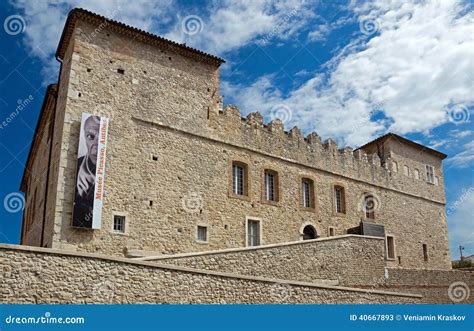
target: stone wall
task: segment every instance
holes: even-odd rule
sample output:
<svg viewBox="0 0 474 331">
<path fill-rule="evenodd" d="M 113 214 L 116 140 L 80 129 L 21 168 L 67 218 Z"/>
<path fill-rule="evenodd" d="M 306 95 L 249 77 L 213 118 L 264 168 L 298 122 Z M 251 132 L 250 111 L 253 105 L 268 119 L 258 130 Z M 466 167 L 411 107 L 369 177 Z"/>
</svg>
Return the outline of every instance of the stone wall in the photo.
<svg viewBox="0 0 474 331">
<path fill-rule="evenodd" d="M 452 284 L 458 283 L 457 290 L 452 289 L 451 293 L 457 293 L 458 297 L 467 296 L 459 303 L 474 303 L 474 284 L 474 271 L 385 268 L 383 256 L 383 240 L 376 238 L 347 235 L 339 237 L 265 246 L 256 248 L 232 249 L 201 253 L 179 254 L 172 256 L 151 256 L 138 258 L 138 260 L 153 261 L 162 264 L 170 264 L 208 270 L 231 272 L 242 274 L 322 283 L 334 280 L 340 285 L 358 287 L 368 289 L 382 289 L 395 292 L 422 294 L 424 303 L 455 303 L 449 296 L 449 289 Z M 141 252 L 130 252 L 136 254 Z"/>
<path fill-rule="evenodd" d="M 140 258 L 140 260 L 153 261 L 162 264 L 170 264 L 208 270 L 231 272 L 248 275 L 311 282 L 334 280 L 340 285 L 348 285 L 355 286 L 363 284 L 375 284 L 384 277 L 384 240 L 380 238 L 351 235 L 344 236 L 257 247 L 216 251 L 212 252 L 183 254 L 173 256 L 151 257 Z"/>
<path fill-rule="evenodd" d="M 457 299 L 459 303 L 474 303 L 474 271 L 446 270 L 425 270 L 392 268 L 388 268 L 388 277 L 379 288 L 391 291 L 399 291 L 411 293 L 417 293 L 423 295 L 423 301 L 433 303 L 454 303 L 453 299 L 449 297 L 449 292 L 453 298 Z"/>
<path fill-rule="evenodd" d="M 246 276 L 167 265 L 160 265 L 153 262 L 138 262 L 123 258 L 115 258 L 91 254 L 68 253 L 50 249 L 8 245 L 0 245 L 0 264 L 1 276 L 0 303 L 417 303 L 421 302 L 421 296 L 370 290 L 355 289 L 343 287 L 317 285 L 303 282 L 287 281 L 250 276 Z"/>
<path fill-rule="evenodd" d="M 48 192 L 48 179 L 50 176 L 50 164 L 52 139 L 57 93 L 57 85 L 50 85 L 47 89 L 41 112 L 42 114 L 37 123 L 37 128 L 35 133 L 36 137 L 30 149 L 27 168 L 24 174 L 21 186 L 21 190 L 25 193 L 25 207 L 23 211 L 23 218 L 20 241 L 22 244 L 34 246 L 42 246 L 51 236 L 51 231 L 45 231 L 45 220 L 47 217 L 46 213 Z"/>
<path fill-rule="evenodd" d="M 70 83 L 75 80 L 75 75 L 72 69 L 73 64 L 76 59 L 74 52 L 75 43 L 73 40 L 67 48 L 66 55 L 62 60 L 58 88 L 58 96 L 55 115 L 53 138 L 53 144 L 51 168 L 50 185 L 48 201 L 47 220 L 47 228 L 50 233 L 50 240 L 47 247 L 53 247 L 57 246 L 57 238 L 64 229 L 59 224 L 58 220 L 62 220 L 70 226 L 73 222 L 64 213 L 73 206 L 64 203 L 64 192 L 69 190 L 75 186 L 70 180 L 75 180 L 75 176 L 65 172 L 65 168 L 76 167 L 77 163 L 77 159 L 70 156 L 70 152 L 72 148 L 69 144 L 73 135 L 70 128 L 72 122 L 70 114 L 67 111 L 67 107 L 72 94 L 70 88 Z"/>
</svg>

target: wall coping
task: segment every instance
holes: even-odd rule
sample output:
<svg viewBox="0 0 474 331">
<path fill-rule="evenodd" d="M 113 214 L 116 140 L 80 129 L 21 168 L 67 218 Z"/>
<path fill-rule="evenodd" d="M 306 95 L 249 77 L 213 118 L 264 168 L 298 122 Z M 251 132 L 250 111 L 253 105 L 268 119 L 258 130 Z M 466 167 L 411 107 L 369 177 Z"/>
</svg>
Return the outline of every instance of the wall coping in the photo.
<svg viewBox="0 0 474 331">
<path fill-rule="evenodd" d="M 91 253 L 77 252 L 38 247 L 9 244 L 0 244 L 0 250 L 20 251 L 25 252 L 67 256 L 83 258 L 88 258 L 113 262 L 154 268 L 155 269 L 160 269 L 183 272 L 208 276 L 245 280 L 257 282 L 285 284 L 292 286 L 297 286 L 342 291 L 354 292 L 378 295 L 382 295 L 414 298 L 421 299 L 422 295 L 407 293 L 364 289 L 321 284 L 299 281 L 287 280 L 237 274 L 225 272 L 212 271 L 164 264 L 159 264 L 154 262 L 140 261 L 122 257 L 115 257 Z"/>
<path fill-rule="evenodd" d="M 352 238 L 356 238 L 384 240 L 384 238 L 379 237 L 349 234 L 345 235 L 341 235 L 308 240 L 304 240 L 265 245 L 248 247 L 242 247 L 196 252 L 186 253 L 182 253 L 167 255 L 161 255 L 156 252 L 133 250 L 127 250 L 127 255 L 135 260 L 143 261 L 156 260 L 163 260 L 179 258 L 213 255 L 241 252 L 262 250 L 283 247 L 316 243 L 328 241 Z M 138 255 L 142 257 L 133 257 Z"/>
<path fill-rule="evenodd" d="M 458 273 L 463 273 L 470 274 L 470 273 L 474 274 L 474 270 L 467 270 L 453 269 L 455 268 L 449 269 L 439 269 L 432 268 L 434 269 L 426 268 L 408 268 L 390 267 L 386 267 L 390 273 L 390 271 L 394 271 L 421 272 L 425 272 L 423 271 L 430 272 L 437 272 Z"/>
</svg>

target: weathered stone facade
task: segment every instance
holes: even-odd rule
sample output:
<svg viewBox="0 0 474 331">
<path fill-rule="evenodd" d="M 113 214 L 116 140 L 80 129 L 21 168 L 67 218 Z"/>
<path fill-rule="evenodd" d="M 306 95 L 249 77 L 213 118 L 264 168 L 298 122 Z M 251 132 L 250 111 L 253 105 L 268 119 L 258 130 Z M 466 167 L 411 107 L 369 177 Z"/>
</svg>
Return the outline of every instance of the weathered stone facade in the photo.
<svg viewBox="0 0 474 331">
<path fill-rule="evenodd" d="M 51 151 L 48 177 L 44 178 L 33 165 L 44 161 L 45 154 L 37 150 L 30 155 L 28 173 L 49 188 L 44 202 L 32 203 L 33 186 L 23 183 L 26 199 L 24 222 L 43 232 L 42 236 L 23 230 L 21 242 L 25 244 L 120 256 L 125 249 L 153 251 L 162 254 L 171 254 L 243 247 L 247 245 L 246 223 L 249 218 L 260 220 L 262 245 L 302 240 L 304 226 L 311 225 L 320 237 L 327 237 L 332 226 L 335 235 L 345 234 L 366 216 L 362 207 L 364 194 L 371 194 L 378 202 L 373 223 L 385 225 L 385 232 L 394 238 L 396 258 L 385 260 L 386 265 L 394 267 L 451 269 L 445 213 L 444 185 L 440 153 L 401 140 L 395 143 L 393 135 L 382 142 L 383 154 L 378 149 L 381 144 L 370 144 L 356 151 L 349 148 L 340 149 L 331 139 L 324 142 L 314 132 L 305 138 L 297 128 L 285 133 L 282 123 L 277 120 L 265 125 L 260 114 L 253 113 L 243 120 L 236 106 L 222 107 L 219 92 L 219 59 L 169 42 L 159 41 L 122 25 L 82 11 L 77 11 L 70 15 L 58 52 L 62 65 L 54 113 L 54 123 L 48 145 Z M 110 118 L 102 225 L 100 230 L 77 229 L 71 226 L 81 114 L 87 112 Z M 231 167 L 233 160 L 245 163 L 248 169 L 248 194 L 243 198 L 231 194 Z M 263 198 L 263 175 L 266 168 L 278 172 L 279 200 L 271 204 Z M 302 208 L 301 203 L 301 178 L 310 178 L 314 184 L 314 208 Z M 345 187 L 345 213 L 335 213 L 334 185 Z M 115 233 L 112 227 L 114 215 L 126 215 L 126 233 Z M 438 185 L 427 184 L 424 164 L 434 165 Z M 197 225 L 207 226 L 208 241 L 203 242 L 196 240 Z M 420 179 L 403 175 L 403 165 L 419 170 Z M 398 173 L 391 169 L 392 161 L 398 162 Z M 423 254 L 423 244 L 427 247 L 428 261 Z M 35 141 L 45 133 L 39 132 Z"/>
</svg>

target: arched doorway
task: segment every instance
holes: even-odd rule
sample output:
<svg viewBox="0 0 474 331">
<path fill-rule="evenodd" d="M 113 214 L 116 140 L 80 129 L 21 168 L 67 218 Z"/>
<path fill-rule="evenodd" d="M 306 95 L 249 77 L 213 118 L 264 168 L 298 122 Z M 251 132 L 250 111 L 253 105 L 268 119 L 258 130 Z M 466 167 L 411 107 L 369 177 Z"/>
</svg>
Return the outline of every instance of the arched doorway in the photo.
<svg viewBox="0 0 474 331">
<path fill-rule="evenodd" d="M 309 225 L 308 225 L 304 227 L 303 232 L 303 240 L 305 240 L 316 239 L 318 236 L 316 230 L 313 226 Z"/>
</svg>

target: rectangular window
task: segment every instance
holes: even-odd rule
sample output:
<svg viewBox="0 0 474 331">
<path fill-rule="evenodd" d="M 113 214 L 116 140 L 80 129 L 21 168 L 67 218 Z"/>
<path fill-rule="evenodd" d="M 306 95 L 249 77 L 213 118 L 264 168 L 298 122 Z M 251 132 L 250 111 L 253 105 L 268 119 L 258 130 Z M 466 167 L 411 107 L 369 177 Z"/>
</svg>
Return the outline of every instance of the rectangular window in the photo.
<svg viewBox="0 0 474 331">
<path fill-rule="evenodd" d="M 260 221 L 256 220 L 252 220 L 250 218 L 247 222 L 247 229 L 248 241 L 247 245 L 250 246 L 259 246 L 260 244 Z"/>
<path fill-rule="evenodd" d="M 329 236 L 335 236 L 335 228 L 333 227 L 329 227 Z"/>
<path fill-rule="evenodd" d="M 429 165 L 425 165 L 426 169 L 427 182 L 431 184 L 433 184 L 435 183 L 434 178 L 434 167 Z"/>
<path fill-rule="evenodd" d="M 264 180 L 265 190 L 265 200 L 270 201 L 278 201 L 278 175 L 275 171 L 269 170 L 265 170 L 265 176 Z"/>
<path fill-rule="evenodd" d="M 427 245 L 425 244 L 423 244 L 423 251 L 424 261 L 428 261 L 428 252 Z"/>
<path fill-rule="evenodd" d="M 417 169 L 414 170 L 414 175 L 415 179 L 419 180 L 420 178 L 419 170 Z"/>
<path fill-rule="evenodd" d="M 114 215 L 113 231 L 123 233 L 125 232 L 125 216 Z"/>
<path fill-rule="evenodd" d="M 398 171 L 398 163 L 396 161 L 392 161 L 392 171 L 395 173 L 399 172 Z"/>
<path fill-rule="evenodd" d="M 197 226 L 197 240 L 203 242 L 207 242 L 207 227 L 205 226 Z"/>
<path fill-rule="evenodd" d="M 345 213 L 345 192 L 343 187 L 341 186 L 335 186 L 334 190 L 335 192 L 335 202 L 336 212 L 339 213 Z"/>
<path fill-rule="evenodd" d="M 306 208 L 311 208 L 311 185 L 309 181 L 303 179 L 302 184 L 302 192 L 303 196 L 302 200 L 303 202 L 303 206 Z"/>
<path fill-rule="evenodd" d="M 386 240 L 387 258 L 390 259 L 395 259 L 395 248 L 394 237 L 392 236 L 386 236 Z"/>
<path fill-rule="evenodd" d="M 233 193 L 237 195 L 246 195 L 246 167 L 244 164 L 238 163 L 233 163 L 232 170 L 233 182 L 232 180 L 233 186 Z"/>
</svg>

